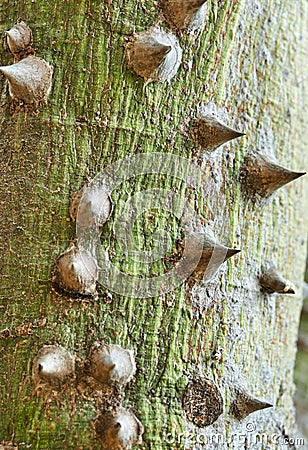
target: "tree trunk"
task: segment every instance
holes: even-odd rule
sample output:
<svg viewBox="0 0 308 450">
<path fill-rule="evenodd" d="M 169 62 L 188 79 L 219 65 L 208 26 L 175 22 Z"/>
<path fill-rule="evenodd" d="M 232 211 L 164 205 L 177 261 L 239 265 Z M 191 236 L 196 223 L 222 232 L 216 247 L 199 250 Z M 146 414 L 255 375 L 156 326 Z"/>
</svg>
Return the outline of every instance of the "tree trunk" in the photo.
<svg viewBox="0 0 308 450">
<path fill-rule="evenodd" d="M 1 220 L 0 231 L 1 265 L 2 357 L 1 372 L 0 441 L 14 443 L 18 448 L 57 449 L 101 449 L 96 420 L 104 409 L 113 407 L 117 402 L 132 410 L 144 426 L 142 449 L 217 448 L 294 448 L 293 370 L 306 255 L 307 197 L 304 178 L 281 189 L 265 202 L 252 201 L 241 188 L 240 171 L 246 155 L 252 151 L 274 157 L 281 166 L 298 171 L 305 170 L 307 130 L 304 121 L 307 105 L 303 94 L 307 86 L 304 76 L 307 41 L 307 2 L 279 0 L 208 0 L 204 31 L 193 34 L 180 33 L 179 41 L 183 51 L 183 60 L 178 72 L 170 83 L 146 83 L 127 67 L 124 49 L 128 37 L 157 23 L 166 26 L 156 1 L 56 1 L 7 0 L 0 4 L 2 30 L 8 30 L 20 16 L 33 30 L 35 53 L 53 66 L 53 80 L 47 106 L 34 112 L 24 107 L 12 111 L 6 80 L 1 76 Z M 113 225 L 121 212 L 119 206 L 136 193 L 158 188 L 177 193 L 183 202 L 187 197 L 194 210 L 196 226 L 205 226 L 223 244 L 242 250 L 225 264 L 211 281 L 185 282 L 160 295 L 138 298 L 133 284 L 125 291 L 98 286 L 98 300 L 66 295 L 55 289 L 52 280 L 55 260 L 76 236 L 76 225 L 69 218 L 70 195 L 108 166 L 126 157 L 153 152 L 185 158 L 189 168 L 199 166 L 202 171 L 201 193 L 171 174 L 145 174 L 126 179 L 112 193 L 114 211 L 102 231 L 103 245 L 122 270 L 131 275 L 148 275 L 147 267 L 125 259 L 114 235 Z M 137 365 L 136 377 L 122 392 L 112 391 L 111 397 L 83 371 L 84 361 L 95 341 L 119 345 L 134 351 Z M 76 357 L 76 376 L 63 387 L 37 390 L 31 375 L 33 362 L 40 349 L 46 344 L 61 345 Z M 182 400 L 187 384 L 201 378 L 213 380 L 222 395 L 223 412 L 213 424 L 199 428 L 183 410 Z M 222 146 L 212 152 L 196 151 L 188 129 L 202 111 L 214 113 L 229 126 L 245 133 L 245 137 Z M 183 238 L 180 220 L 150 204 L 151 215 L 142 218 L 133 234 L 150 246 L 151 235 L 159 228 L 170 231 L 174 254 L 177 239 Z M 273 262 L 295 286 L 296 295 L 267 294 L 260 287 L 258 278 L 265 265 Z M 234 387 L 274 406 L 239 419 L 234 417 Z M 173 262 L 169 252 L 168 262 L 163 259 L 150 266 L 152 276 L 162 275 Z M 13 57 L 3 44 L 1 52 L 1 66 L 13 64 Z"/>
</svg>

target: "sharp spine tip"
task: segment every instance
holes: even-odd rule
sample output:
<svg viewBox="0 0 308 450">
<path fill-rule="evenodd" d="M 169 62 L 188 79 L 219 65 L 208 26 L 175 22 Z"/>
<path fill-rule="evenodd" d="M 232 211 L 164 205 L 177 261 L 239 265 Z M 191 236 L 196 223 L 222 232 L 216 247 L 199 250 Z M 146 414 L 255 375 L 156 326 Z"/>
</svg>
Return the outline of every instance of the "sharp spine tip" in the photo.
<svg viewBox="0 0 308 450">
<path fill-rule="evenodd" d="M 306 175 L 306 172 L 294 172 L 294 175 L 296 175 L 294 179 L 300 178 L 302 176 Z"/>
<path fill-rule="evenodd" d="M 241 252 L 241 250 L 239 249 L 234 249 L 228 248 L 226 256 L 224 261 L 228 260 L 228 259 L 237 254 Z"/>
</svg>

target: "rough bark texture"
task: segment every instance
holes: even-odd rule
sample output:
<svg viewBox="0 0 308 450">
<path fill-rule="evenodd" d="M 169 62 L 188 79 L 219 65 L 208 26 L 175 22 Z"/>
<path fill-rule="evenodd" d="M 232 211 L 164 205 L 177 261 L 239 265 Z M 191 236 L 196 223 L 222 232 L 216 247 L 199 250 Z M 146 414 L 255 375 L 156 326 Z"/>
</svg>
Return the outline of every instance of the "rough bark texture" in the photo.
<svg viewBox="0 0 308 450">
<path fill-rule="evenodd" d="M 307 2 L 303 0 L 209 0 L 207 20 L 203 32 L 195 35 L 182 35 L 183 62 L 177 75 L 169 84 L 145 84 L 125 65 L 124 48 L 127 37 L 150 27 L 161 18 L 157 1 L 56 0 L 52 1 L 6 0 L 0 5 L 1 29 L 5 32 L 20 17 L 32 28 L 37 56 L 42 57 L 54 67 L 53 84 L 47 107 L 36 114 L 22 110 L 11 115 L 7 85 L 1 76 L 1 134 L 0 138 L 1 202 L 0 246 L 1 256 L 1 369 L 0 441 L 13 441 L 19 448 L 56 449 L 97 449 L 101 446 L 90 425 L 104 402 L 104 395 L 89 380 L 75 380 L 60 393 L 49 392 L 42 397 L 35 395 L 31 377 L 32 362 L 44 344 L 59 344 L 77 356 L 77 366 L 81 367 L 94 341 L 117 344 L 135 351 L 137 366 L 135 380 L 125 392 L 124 406 L 130 406 L 145 428 L 143 449 L 253 448 L 257 449 L 286 448 L 283 438 L 295 437 L 293 400 L 293 370 L 306 251 L 307 199 L 306 179 L 301 179 L 284 188 L 264 205 L 250 202 L 241 191 L 238 179 L 240 168 L 249 149 L 277 158 L 280 165 L 298 171 L 307 168 L 306 148 L 307 132 L 304 122 L 307 112 L 304 50 L 307 46 Z M 232 128 L 246 133 L 246 138 L 227 144 L 210 154 L 195 156 L 205 173 L 202 194 L 194 193 L 169 177 L 138 176 L 113 193 L 114 215 L 103 229 L 104 239 L 120 265 L 125 268 L 125 260 L 112 233 L 112 222 L 117 213 L 116 205 L 132 193 L 155 187 L 174 188 L 183 196 L 191 196 L 198 222 L 209 227 L 221 243 L 242 250 L 240 255 L 228 261 L 210 283 L 197 285 L 189 293 L 186 284 L 159 298 L 138 299 L 105 292 L 102 286 L 97 300 L 69 298 L 53 290 L 51 280 L 54 261 L 75 235 L 74 224 L 69 218 L 69 198 L 87 178 L 92 178 L 110 163 L 130 154 L 159 151 L 193 159 L 193 143 L 185 134 L 191 118 L 195 118 L 202 109 L 208 112 L 218 110 L 220 119 Z M 211 426 L 199 429 L 186 420 L 182 407 L 182 395 L 189 380 L 202 376 L 212 379 L 218 385 L 224 401 L 224 414 Z M 267 295 L 260 290 L 258 275 L 270 259 L 295 286 L 297 294 L 292 296 Z M 234 385 L 275 406 L 238 421 L 228 414 Z M 177 239 L 177 221 L 155 208 L 154 219 L 139 223 L 146 242 L 158 225 L 169 228 L 173 239 Z M 0 54 L 2 66 L 12 63 L 12 57 L 3 44 Z M 154 274 L 163 273 L 163 263 L 157 263 L 152 269 Z M 127 270 L 134 273 L 141 268 L 128 264 Z"/>
</svg>

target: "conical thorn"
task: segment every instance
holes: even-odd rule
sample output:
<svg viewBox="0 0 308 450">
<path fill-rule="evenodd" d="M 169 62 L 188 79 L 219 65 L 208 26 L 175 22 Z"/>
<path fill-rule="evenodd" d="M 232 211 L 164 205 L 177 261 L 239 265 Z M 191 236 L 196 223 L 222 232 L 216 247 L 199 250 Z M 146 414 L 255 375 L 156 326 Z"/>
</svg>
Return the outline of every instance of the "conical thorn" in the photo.
<svg viewBox="0 0 308 450">
<path fill-rule="evenodd" d="M 152 27 L 149 30 L 136 34 L 130 38 L 125 50 L 126 57 L 129 68 L 133 68 L 135 72 L 147 82 L 154 81 L 169 81 L 176 73 L 181 62 L 182 52 L 177 39 L 171 33 L 167 33 L 158 27 Z"/>
<path fill-rule="evenodd" d="M 245 135 L 244 133 L 235 130 L 230 128 L 218 121 L 215 117 L 211 116 L 206 116 L 194 120 L 192 127 L 192 137 L 197 148 L 208 151 L 213 151 L 221 145 L 227 142 Z"/>
<path fill-rule="evenodd" d="M 75 366 L 75 357 L 70 354 L 67 350 L 60 346 L 52 345 L 46 345 L 42 348 L 41 348 L 33 362 L 32 373 L 33 380 L 35 384 L 39 384 L 42 381 L 52 385 L 60 385 L 74 374 Z"/>
<path fill-rule="evenodd" d="M 102 445 L 103 450 L 114 450 L 130 448 L 134 445 L 141 444 L 142 440 L 142 436 L 144 429 L 141 423 L 131 411 L 120 407 L 104 411 L 101 415 L 96 418 L 94 423 L 96 434 Z"/>
<path fill-rule="evenodd" d="M 235 389 L 235 397 L 231 405 L 230 409 L 230 413 L 238 420 L 240 420 L 246 417 L 250 414 L 259 410 L 269 408 L 274 406 L 270 403 L 257 399 L 253 397 L 249 394 L 242 391 Z"/>
<path fill-rule="evenodd" d="M 203 27 L 205 20 L 205 16 L 206 12 L 203 6 L 207 0 L 163 0 L 162 4 L 164 15 L 168 23 L 173 27 L 177 28 L 178 30 L 187 29 L 190 31 L 195 31 Z"/>
<path fill-rule="evenodd" d="M 306 174 L 306 172 L 295 172 L 282 167 L 273 162 L 267 157 L 264 155 L 256 154 L 254 155 L 248 155 L 245 160 L 244 164 L 241 169 L 240 176 L 242 185 L 249 194 L 253 196 L 257 195 L 263 198 L 268 198 L 277 190 L 283 186 Z"/>
<path fill-rule="evenodd" d="M 99 267 L 96 258 L 93 257 L 89 251 L 81 247 L 80 248 L 74 244 L 70 244 L 68 248 L 58 257 L 55 263 L 54 273 L 52 278 L 53 282 L 60 290 L 73 295 L 94 296 L 96 295 L 96 285 L 99 275 Z"/>
<path fill-rule="evenodd" d="M 7 40 L 8 47 L 11 53 L 13 53 L 15 57 L 15 61 L 23 58 L 31 54 L 34 54 L 34 51 L 31 46 L 32 44 L 33 38 L 31 29 L 27 26 L 25 22 L 20 21 L 14 25 L 11 29 L 5 32 Z"/>
<path fill-rule="evenodd" d="M 267 270 L 262 273 L 259 279 L 260 284 L 264 289 L 270 293 L 274 293 L 274 292 L 282 294 L 296 294 L 293 285 L 289 281 L 282 277 L 282 276 L 278 271 L 276 267 L 272 266 Z"/>
<path fill-rule="evenodd" d="M 9 66 L 0 67 L 0 70 L 8 80 L 9 84 L 9 90 L 11 97 L 15 100 L 21 100 L 27 104 L 31 104 L 46 103 L 47 98 L 51 88 L 52 70 L 46 61 L 41 58 L 38 58 L 34 56 L 29 56 L 24 58 L 18 62 Z"/>
<path fill-rule="evenodd" d="M 106 344 L 95 344 L 91 350 L 87 363 L 88 370 L 95 379 L 103 384 L 107 384 L 121 386 L 125 386 L 133 377 L 136 371 L 136 365 L 133 351 L 121 348 L 119 345 L 113 344 L 108 345 Z"/>
<path fill-rule="evenodd" d="M 231 257 L 240 252 L 240 249 L 232 249 L 216 242 L 206 233 L 193 233 L 190 237 L 191 242 L 192 240 L 191 248 L 194 249 L 192 254 L 188 256 L 188 265 L 190 260 L 195 264 L 192 273 L 191 278 L 196 281 L 202 280 L 207 281 L 211 280 L 217 272 L 221 265 Z M 195 254 L 202 254 L 198 261 L 195 259 Z"/>
</svg>

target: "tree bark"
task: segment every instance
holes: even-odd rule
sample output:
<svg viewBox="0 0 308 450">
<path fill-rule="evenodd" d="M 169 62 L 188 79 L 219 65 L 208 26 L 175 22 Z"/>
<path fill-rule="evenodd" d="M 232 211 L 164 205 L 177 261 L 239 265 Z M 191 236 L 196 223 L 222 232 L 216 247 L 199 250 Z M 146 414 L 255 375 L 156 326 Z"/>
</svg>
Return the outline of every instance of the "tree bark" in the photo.
<svg viewBox="0 0 308 450">
<path fill-rule="evenodd" d="M 102 341 L 134 350 L 137 364 L 135 379 L 115 400 L 132 409 L 145 428 L 141 449 L 219 448 L 296 448 L 293 400 L 293 371 L 306 255 L 307 207 L 307 186 L 303 178 L 282 188 L 264 204 L 248 200 L 240 185 L 240 169 L 247 153 L 254 151 L 275 158 L 281 166 L 298 171 L 305 171 L 307 130 L 304 123 L 307 110 L 305 67 L 307 40 L 307 2 L 303 0 L 208 0 L 204 31 L 190 35 L 184 32 L 178 37 L 184 56 L 179 71 L 170 83 L 145 83 L 126 65 L 124 47 L 128 37 L 157 23 L 166 26 L 156 1 L 53 1 L 7 0 L 0 5 L 2 30 L 8 30 L 20 16 L 32 28 L 37 56 L 42 57 L 53 66 L 53 83 L 47 106 L 34 113 L 23 107 L 12 114 L 6 80 L 1 76 L 1 214 L 0 235 L 1 263 L 1 361 L 0 442 L 12 442 L 20 448 L 59 449 L 99 449 L 101 445 L 93 430 L 93 421 L 106 405 L 106 399 L 88 379 L 79 374 L 66 389 L 50 391 L 42 397 L 35 390 L 31 375 L 33 360 L 45 344 L 59 344 L 77 356 L 76 365 L 80 371 L 93 343 Z M 210 282 L 199 282 L 192 287 L 186 281 L 170 292 L 157 297 L 139 298 L 118 294 L 100 286 L 97 299 L 69 297 L 55 290 L 51 280 L 55 260 L 76 236 L 75 223 L 69 219 L 69 196 L 112 163 L 131 155 L 155 152 L 177 155 L 201 167 L 204 175 L 201 195 L 171 177 L 146 175 L 127 180 L 112 193 L 115 211 L 103 228 L 102 239 L 121 267 L 134 275 L 141 269 L 125 259 L 117 245 L 112 226 L 122 204 L 133 194 L 158 187 L 177 191 L 182 199 L 189 196 L 195 208 L 196 223 L 211 230 L 219 242 L 241 250 L 241 254 L 230 259 Z M 183 410 L 182 399 L 187 383 L 199 377 L 212 379 L 218 387 L 223 399 L 223 414 L 210 426 L 198 428 L 189 421 Z M 246 133 L 246 137 L 224 145 L 211 153 L 196 151 L 189 135 L 190 122 L 201 111 L 214 112 L 230 127 Z M 272 261 L 295 286 L 296 295 L 269 295 L 260 288 L 258 278 L 265 264 Z M 234 386 L 274 405 L 238 421 L 230 412 Z M 169 230 L 174 243 L 181 235 L 177 220 L 155 207 L 151 212 L 154 221 L 141 223 L 138 237 L 147 243 L 157 227 Z M 1 51 L 1 65 L 13 64 L 13 58 L 3 44 Z M 155 276 L 167 269 L 162 261 L 150 269 Z"/>
</svg>

